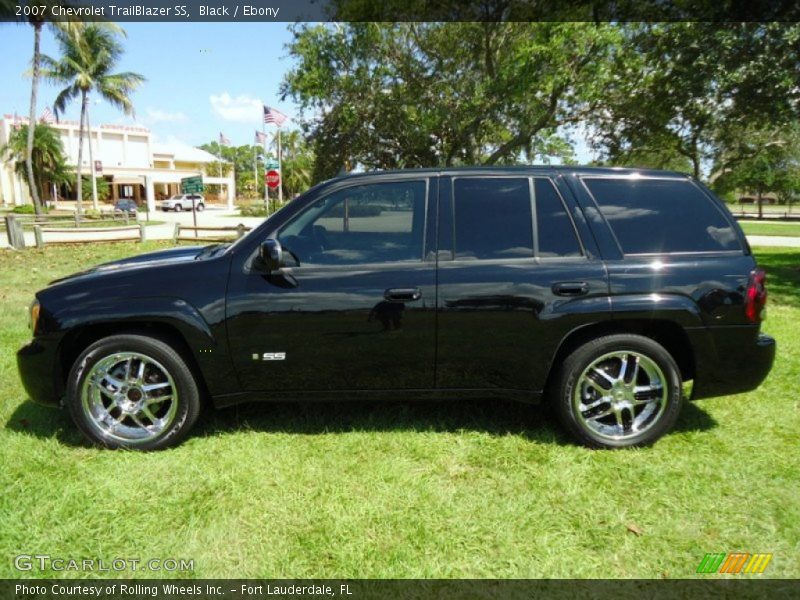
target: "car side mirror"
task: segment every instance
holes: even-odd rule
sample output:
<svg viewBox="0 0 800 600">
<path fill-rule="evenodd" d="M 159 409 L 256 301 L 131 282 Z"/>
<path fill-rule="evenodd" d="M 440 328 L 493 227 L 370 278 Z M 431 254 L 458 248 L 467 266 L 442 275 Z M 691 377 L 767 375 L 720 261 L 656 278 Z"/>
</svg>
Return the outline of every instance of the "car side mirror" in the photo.
<svg viewBox="0 0 800 600">
<path fill-rule="evenodd" d="M 264 269 L 270 272 L 279 270 L 282 266 L 283 262 L 283 252 L 282 247 L 279 241 L 275 239 L 267 239 L 261 243 L 259 250 L 259 255 L 260 261 Z"/>
</svg>

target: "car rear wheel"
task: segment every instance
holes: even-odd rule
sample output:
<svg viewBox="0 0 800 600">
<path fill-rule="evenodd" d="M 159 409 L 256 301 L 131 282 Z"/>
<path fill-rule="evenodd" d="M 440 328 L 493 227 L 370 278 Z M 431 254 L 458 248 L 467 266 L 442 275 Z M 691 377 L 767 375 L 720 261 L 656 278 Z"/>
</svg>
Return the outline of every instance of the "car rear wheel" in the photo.
<svg viewBox="0 0 800 600">
<path fill-rule="evenodd" d="M 650 445 L 673 427 L 680 410 L 682 395 L 680 370 L 669 352 L 652 339 L 640 335 L 618 334 L 601 337 L 584 344 L 571 353 L 564 362 L 551 391 L 559 419 L 568 431 L 582 444 L 596 448 L 617 448 Z"/>
<path fill-rule="evenodd" d="M 176 204 L 174 207 L 174 211 L 178 212 L 182 211 L 182 205 L 180 204 Z"/>
<path fill-rule="evenodd" d="M 88 347 L 78 358 L 71 369 L 67 384 L 67 405 L 72 418 L 81 431 L 92 441 L 110 448 L 124 448 L 154 450 L 172 446 L 182 441 L 197 419 L 200 409 L 199 391 L 191 371 L 179 353 L 166 343 L 158 339 L 137 335 L 116 335 L 101 339 Z"/>
<path fill-rule="evenodd" d="M 200 212 L 204 210 L 204 205 L 203 203 L 199 203 L 196 207 L 196 210 Z"/>
</svg>

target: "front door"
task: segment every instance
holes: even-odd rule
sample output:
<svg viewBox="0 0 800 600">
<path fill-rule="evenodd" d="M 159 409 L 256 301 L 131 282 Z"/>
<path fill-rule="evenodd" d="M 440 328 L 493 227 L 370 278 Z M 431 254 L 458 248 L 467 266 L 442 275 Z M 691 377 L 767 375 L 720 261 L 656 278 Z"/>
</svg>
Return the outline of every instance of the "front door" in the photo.
<svg viewBox="0 0 800 600">
<path fill-rule="evenodd" d="M 434 384 L 435 340 L 435 261 L 425 255 L 429 197 L 435 198 L 436 179 L 418 175 L 389 181 L 384 177 L 338 187 L 314 201 L 276 233 L 283 249 L 285 267 L 280 274 L 267 274 L 255 270 L 231 278 L 227 306 L 229 342 L 241 384 L 248 391 L 312 391 L 432 388 Z"/>
</svg>

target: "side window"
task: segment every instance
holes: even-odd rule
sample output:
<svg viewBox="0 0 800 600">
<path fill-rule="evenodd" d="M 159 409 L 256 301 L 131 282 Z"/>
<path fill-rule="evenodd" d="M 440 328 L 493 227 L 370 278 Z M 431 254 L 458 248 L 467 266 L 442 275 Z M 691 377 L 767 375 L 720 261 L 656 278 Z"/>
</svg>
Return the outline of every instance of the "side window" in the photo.
<svg viewBox="0 0 800 600">
<path fill-rule="evenodd" d="M 351 187 L 337 191 L 319 200 L 304 211 L 284 228 L 278 237 L 282 245 L 299 260 L 300 264 L 337 265 L 422 260 L 427 186 L 425 180 L 378 183 Z"/>
<path fill-rule="evenodd" d="M 529 182 L 528 178 L 495 178 L 466 177 L 455 179 L 453 183 L 454 203 L 455 258 L 490 259 L 533 257 L 532 215 Z"/>
<path fill-rule="evenodd" d="M 538 256 L 545 258 L 552 257 L 568 257 L 581 256 L 582 252 L 572 221 L 553 183 L 548 179 L 536 178 L 534 184 L 538 241 Z"/>
<path fill-rule="evenodd" d="M 612 228 L 624 254 L 634 254 L 741 250 L 741 246 L 735 231 L 723 214 L 701 190 L 688 180 L 609 178 L 586 178 L 584 182 L 594 198 L 600 210 Z"/>
</svg>

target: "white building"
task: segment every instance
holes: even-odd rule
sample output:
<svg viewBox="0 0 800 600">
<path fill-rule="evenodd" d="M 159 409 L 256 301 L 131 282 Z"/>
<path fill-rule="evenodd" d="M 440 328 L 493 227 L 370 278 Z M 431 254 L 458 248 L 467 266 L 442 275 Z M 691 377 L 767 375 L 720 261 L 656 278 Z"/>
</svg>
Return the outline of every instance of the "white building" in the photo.
<svg viewBox="0 0 800 600">
<path fill-rule="evenodd" d="M 109 182 L 111 190 L 110 203 L 120 198 L 132 198 L 142 205 L 145 201 L 149 209 L 154 212 L 157 200 L 180 192 L 180 182 L 182 178 L 201 175 L 205 185 L 221 185 L 220 201 L 227 202 L 228 208 L 233 208 L 235 193 L 235 181 L 233 172 L 226 176 L 209 172 L 209 163 L 219 162 L 218 158 L 208 152 L 185 144 L 175 143 L 166 144 L 152 142 L 150 129 L 113 125 L 102 125 L 93 128 L 91 136 L 93 158 L 99 169 L 96 174 Z M 0 202 L 4 205 L 18 205 L 32 202 L 25 179 L 17 176 L 11 162 L 3 162 L 0 156 Z M 60 133 L 69 163 L 74 169 L 77 164 L 79 127 L 78 122 L 62 121 L 50 125 Z M 6 113 L 0 121 L 0 146 L 6 144 L 15 125 L 15 117 Z M 84 176 L 91 176 L 88 142 L 90 137 L 85 133 L 82 161 Z M 59 194 L 59 201 L 75 197 L 73 191 L 66 197 L 65 188 Z M 16 117 L 16 123 L 27 124 L 27 119 Z M 90 196 L 83 201 L 92 202 Z"/>
</svg>

